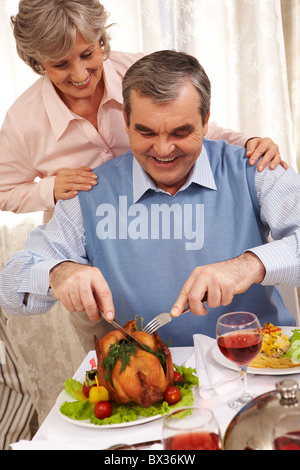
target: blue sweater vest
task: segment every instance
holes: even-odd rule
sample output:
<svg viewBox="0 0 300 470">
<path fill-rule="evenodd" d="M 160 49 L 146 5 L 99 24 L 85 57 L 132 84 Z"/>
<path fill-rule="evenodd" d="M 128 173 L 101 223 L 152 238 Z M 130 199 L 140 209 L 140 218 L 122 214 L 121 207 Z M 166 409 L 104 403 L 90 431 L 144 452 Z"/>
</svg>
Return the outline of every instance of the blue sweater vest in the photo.
<svg viewBox="0 0 300 470">
<path fill-rule="evenodd" d="M 137 203 L 133 203 L 132 165 L 133 157 L 131 152 L 103 164 L 95 170 L 99 177 L 97 186 L 89 192 L 81 192 L 79 196 L 86 234 L 86 251 L 91 264 L 99 268 L 106 279 L 112 292 L 117 315 L 122 324 L 138 315 L 144 319 L 145 324 L 160 312 L 169 312 L 183 286 L 195 267 L 233 258 L 239 255 L 246 249 L 267 243 L 268 229 L 261 224 L 254 180 L 256 168 L 249 165 L 243 148 L 228 145 L 225 141 L 216 142 L 205 140 L 205 146 L 217 188 L 213 190 L 193 183 L 185 190 L 172 197 L 168 194 L 148 190 Z M 277 325 L 294 325 L 293 317 L 287 310 L 276 288 L 269 286 L 253 285 L 246 293 L 235 296 L 230 306 L 209 309 L 206 316 L 198 317 L 189 312 L 160 329 L 159 334 L 164 341 L 171 341 L 172 346 L 184 346 L 193 345 L 193 334 L 202 333 L 215 338 L 216 320 L 222 313 L 239 310 L 254 312 L 262 323 L 271 322 Z"/>
</svg>

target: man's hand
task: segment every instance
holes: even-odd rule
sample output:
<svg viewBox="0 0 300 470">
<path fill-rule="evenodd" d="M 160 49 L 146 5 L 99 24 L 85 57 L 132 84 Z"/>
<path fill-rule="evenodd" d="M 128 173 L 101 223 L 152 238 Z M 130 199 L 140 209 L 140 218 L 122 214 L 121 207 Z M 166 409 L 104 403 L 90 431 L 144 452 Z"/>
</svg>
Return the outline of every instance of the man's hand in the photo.
<svg viewBox="0 0 300 470">
<path fill-rule="evenodd" d="M 77 169 L 63 169 L 59 170 L 57 175 L 55 179 L 54 188 L 54 194 L 55 204 L 58 200 L 62 199 L 64 200 L 73 198 L 77 195 L 79 191 L 88 191 L 97 184 L 97 175 L 91 171 L 91 169 L 87 167 L 81 167 Z"/>
<path fill-rule="evenodd" d="M 98 322 L 100 318 L 98 308 L 102 310 L 106 319 L 111 321 L 114 317 L 114 306 L 111 292 L 105 279 L 99 269 L 71 262 L 64 262 L 55 266 L 50 272 L 50 286 L 54 295 L 64 306 L 70 312 L 80 311 L 85 311 L 91 321 Z"/>
<path fill-rule="evenodd" d="M 261 171 L 270 163 L 270 169 L 274 169 L 280 164 L 284 169 L 288 169 L 288 165 L 286 162 L 282 161 L 278 145 L 273 142 L 270 138 L 252 138 L 247 141 L 246 146 L 247 152 L 246 156 L 250 158 L 250 164 L 253 165 L 258 161 L 259 157 L 263 155 L 262 159 L 259 163 L 258 170 Z"/>
<path fill-rule="evenodd" d="M 221 305 L 229 305 L 232 301 L 234 295 L 245 292 L 253 283 L 261 283 L 265 276 L 265 267 L 257 256 L 251 252 L 247 252 L 234 259 L 208 265 L 197 267 L 193 272 L 184 285 L 177 300 L 171 310 L 172 316 L 177 316 L 181 314 L 188 302 L 192 312 L 196 315 L 204 315 L 208 312 L 201 301 L 207 291 L 207 305 L 211 308 L 215 308 Z"/>
</svg>

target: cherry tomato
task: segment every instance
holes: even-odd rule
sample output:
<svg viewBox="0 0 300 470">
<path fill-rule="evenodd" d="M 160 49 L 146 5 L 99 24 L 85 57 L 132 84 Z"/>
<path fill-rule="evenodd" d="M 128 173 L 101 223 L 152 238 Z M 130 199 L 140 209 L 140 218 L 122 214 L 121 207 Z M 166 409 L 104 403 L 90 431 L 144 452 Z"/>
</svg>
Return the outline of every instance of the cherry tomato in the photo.
<svg viewBox="0 0 300 470">
<path fill-rule="evenodd" d="M 82 390 L 84 395 L 88 398 L 89 398 L 89 394 L 90 390 L 92 387 L 89 387 L 84 384 L 83 383 L 83 388 Z"/>
<path fill-rule="evenodd" d="M 176 403 L 180 401 L 181 397 L 181 395 L 180 391 L 177 387 L 173 386 L 169 386 L 166 390 L 164 394 L 164 400 L 170 405 L 176 404 Z"/>
<path fill-rule="evenodd" d="M 94 412 L 95 416 L 99 419 L 102 419 L 110 417 L 112 414 L 113 408 L 110 402 L 108 401 L 101 401 L 97 403 L 94 408 Z"/>
<path fill-rule="evenodd" d="M 183 377 L 178 371 L 174 371 L 174 379 L 175 383 L 183 382 Z"/>
</svg>

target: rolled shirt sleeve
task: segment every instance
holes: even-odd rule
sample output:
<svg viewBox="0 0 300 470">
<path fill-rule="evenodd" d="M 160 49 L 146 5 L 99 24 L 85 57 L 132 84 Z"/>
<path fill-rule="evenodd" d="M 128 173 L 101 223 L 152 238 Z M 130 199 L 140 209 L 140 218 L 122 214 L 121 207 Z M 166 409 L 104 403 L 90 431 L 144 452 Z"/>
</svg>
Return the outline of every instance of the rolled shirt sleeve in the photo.
<svg viewBox="0 0 300 470">
<path fill-rule="evenodd" d="M 71 261 L 82 264 L 88 264 L 85 249 L 85 238 L 80 206 L 77 196 L 71 200 L 58 202 L 52 220 L 47 224 L 36 228 L 29 236 L 24 250 L 15 254 L 0 273 L 0 305 L 8 314 L 32 314 L 45 313 L 53 307 L 57 300 L 53 295 L 49 286 L 49 274 L 52 268 L 63 261 Z M 24 302 L 24 297 L 27 292 L 29 294 L 26 306 Z"/>
<path fill-rule="evenodd" d="M 255 247 L 250 250 L 258 256 L 266 268 L 266 276 L 261 284 L 266 285 L 299 286 L 300 282 L 300 177 L 292 168 L 284 170 L 280 165 L 274 170 L 267 169 L 262 172 L 256 172 L 256 184 L 257 194 L 261 210 L 261 219 L 263 223 L 270 227 L 272 240 L 269 243 L 261 246 Z"/>
<path fill-rule="evenodd" d="M 49 273 L 54 266 L 64 261 L 73 261 L 80 264 L 88 264 L 84 226 L 78 196 L 70 200 L 58 202 L 52 220 L 46 225 L 38 227 L 30 234 L 25 249 L 14 256 L 3 269 L 0 275 L 0 305 L 7 313 L 18 314 L 28 314 L 43 313 L 51 309 L 56 300 L 49 287 Z M 255 179 L 262 223 L 270 228 L 273 241 L 267 244 L 248 249 L 260 258 L 266 269 L 266 273 L 262 285 L 273 285 L 300 286 L 300 281 L 300 175 L 296 174 L 292 168 L 285 170 L 280 166 L 273 170 L 266 169 L 262 172 L 255 172 Z M 30 293 L 26 307 L 24 303 L 24 293 Z"/>
</svg>

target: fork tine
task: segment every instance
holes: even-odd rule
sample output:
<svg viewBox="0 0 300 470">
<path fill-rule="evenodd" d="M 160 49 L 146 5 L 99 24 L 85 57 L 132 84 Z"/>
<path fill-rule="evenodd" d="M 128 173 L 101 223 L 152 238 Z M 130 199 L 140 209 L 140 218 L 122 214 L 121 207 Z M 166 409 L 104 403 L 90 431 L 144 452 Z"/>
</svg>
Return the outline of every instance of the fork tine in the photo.
<svg viewBox="0 0 300 470">
<path fill-rule="evenodd" d="M 158 323 L 154 325 L 153 324 L 151 328 L 147 330 L 147 333 L 151 335 L 152 334 L 161 326 L 163 326 Z"/>
<path fill-rule="evenodd" d="M 163 325 L 158 325 L 154 327 L 148 331 L 146 333 L 150 335 L 152 335 L 156 330 L 157 332 L 157 329 L 161 326 Z"/>
<path fill-rule="evenodd" d="M 152 319 L 143 329 L 146 333 L 151 334 L 159 328 L 163 326 L 168 323 L 172 320 L 171 314 L 169 313 L 161 313 Z M 185 313 L 190 312 L 190 307 L 188 303 L 182 313 Z M 207 295 L 205 294 L 202 300 L 203 302 L 207 301 Z"/>
<path fill-rule="evenodd" d="M 144 329 L 145 332 L 150 334 L 158 328 L 160 324 L 160 322 L 155 319 L 148 323 Z"/>
<path fill-rule="evenodd" d="M 144 331 L 150 334 L 151 334 L 159 328 L 163 326 L 171 320 L 170 314 L 168 313 L 161 313 L 155 317 L 148 323 L 144 329 Z"/>
</svg>

